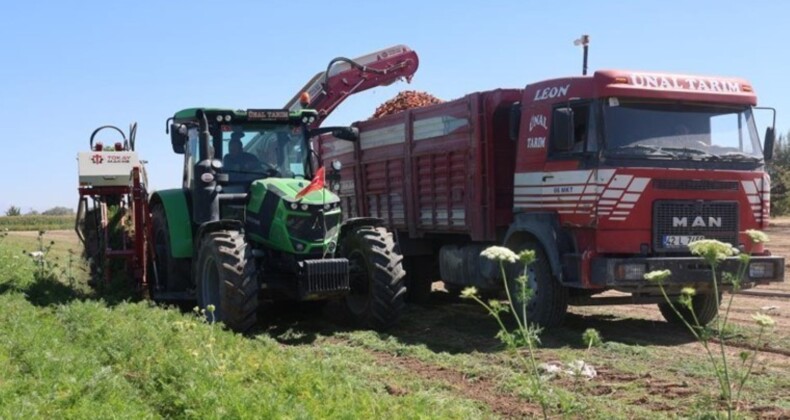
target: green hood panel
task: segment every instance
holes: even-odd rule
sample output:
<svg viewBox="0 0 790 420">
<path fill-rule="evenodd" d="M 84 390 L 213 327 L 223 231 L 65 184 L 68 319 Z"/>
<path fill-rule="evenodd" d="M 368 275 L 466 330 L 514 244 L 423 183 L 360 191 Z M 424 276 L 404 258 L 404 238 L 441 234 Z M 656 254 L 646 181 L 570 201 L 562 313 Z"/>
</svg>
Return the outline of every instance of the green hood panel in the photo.
<svg viewBox="0 0 790 420">
<path fill-rule="evenodd" d="M 250 200 L 246 210 L 245 229 L 251 238 L 270 248 L 288 253 L 305 255 L 322 253 L 329 247 L 334 247 L 341 216 L 338 196 L 327 190 L 315 191 L 298 200 L 294 196 L 310 183 L 306 180 L 268 178 L 252 182 L 250 189 Z"/>
</svg>

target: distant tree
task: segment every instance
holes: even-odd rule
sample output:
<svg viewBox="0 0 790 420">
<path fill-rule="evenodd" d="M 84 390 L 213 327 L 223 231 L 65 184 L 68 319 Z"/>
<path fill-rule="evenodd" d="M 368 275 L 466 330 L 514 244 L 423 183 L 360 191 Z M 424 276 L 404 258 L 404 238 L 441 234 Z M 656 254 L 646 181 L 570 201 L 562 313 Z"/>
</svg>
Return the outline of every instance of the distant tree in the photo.
<svg viewBox="0 0 790 420">
<path fill-rule="evenodd" d="M 39 212 L 36 210 L 31 208 L 28 212 L 25 213 L 26 216 L 32 216 L 39 215 Z"/>
<path fill-rule="evenodd" d="M 74 214 L 74 213 L 73 209 L 66 207 L 57 206 L 49 209 L 43 212 L 42 211 L 42 215 L 51 216 L 59 216 L 70 215 Z"/>
<path fill-rule="evenodd" d="M 768 166 L 768 171 L 771 177 L 771 215 L 782 215 L 790 213 L 790 132 L 787 136 L 779 135 L 775 145 L 773 159 Z"/>
<path fill-rule="evenodd" d="M 21 214 L 21 209 L 18 207 L 11 205 L 6 212 L 6 216 L 20 216 Z"/>
</svg>

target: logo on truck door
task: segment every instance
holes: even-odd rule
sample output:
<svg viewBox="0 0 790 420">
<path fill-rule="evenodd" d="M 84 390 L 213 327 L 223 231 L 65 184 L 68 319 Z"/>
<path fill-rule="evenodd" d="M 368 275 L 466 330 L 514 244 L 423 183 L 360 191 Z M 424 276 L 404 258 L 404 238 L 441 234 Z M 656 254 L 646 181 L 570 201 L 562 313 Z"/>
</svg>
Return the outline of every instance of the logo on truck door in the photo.
<svg viewBox="0 0 790 420">
<path fill-rule="evenodd" d="M 548 129 L 547 122 L 547 117 L 544 115 L 537 114 L 539 115 L 532 115 L 530 119 L 529 127 L 529 131 L 532 132 L 535 127 L 541 127 L 544 129 Z"/>
</svg>

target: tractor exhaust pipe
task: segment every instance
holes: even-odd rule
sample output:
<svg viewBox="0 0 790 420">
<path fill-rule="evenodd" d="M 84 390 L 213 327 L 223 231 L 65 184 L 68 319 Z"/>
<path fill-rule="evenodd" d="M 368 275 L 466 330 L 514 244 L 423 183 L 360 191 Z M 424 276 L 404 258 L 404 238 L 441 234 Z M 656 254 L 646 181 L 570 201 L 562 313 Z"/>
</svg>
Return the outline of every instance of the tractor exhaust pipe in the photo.
<svg viewBox="0 0 790 420">
<path fill-rule="evenodd" d="M 194 181 L 193 202 L 193 219 L 196 224 L 201 225 L 207 222 L 219 220 L 219 195 L 216 171 L 213 164 L 214 158 L 214 151 L 210 144 L 211 138 L 209 131 L 207 117 L 203 109 L 197 109 L 196 114 L 199 125 L 199 154 L 200 160 L 194 165 L 194 173 L 195 177 Z"/>
</svg>

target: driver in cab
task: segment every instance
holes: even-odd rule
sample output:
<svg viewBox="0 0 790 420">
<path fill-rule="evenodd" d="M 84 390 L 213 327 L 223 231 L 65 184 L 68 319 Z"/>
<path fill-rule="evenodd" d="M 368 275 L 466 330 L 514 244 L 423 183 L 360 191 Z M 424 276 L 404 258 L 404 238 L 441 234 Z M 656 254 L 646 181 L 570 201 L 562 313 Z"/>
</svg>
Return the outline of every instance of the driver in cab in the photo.
<svg viewBox="0 0 790 420">
<path fill-rule="evenodd" d="M 229 153 L 224 156 L 223 165 L 226 170 L 239 172 L 254 171 L 260 167 L 260 163 L 256 156 L 248 152 L 243 151 L 241 139 L 245 134 L 241 132 L 234 132 L 231 136 L 228 148 Z"/>
</svg>

